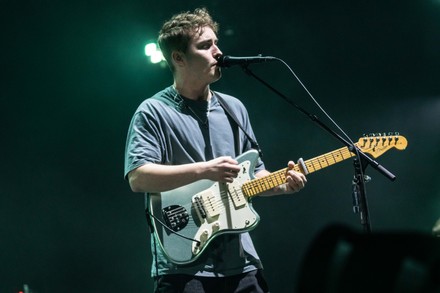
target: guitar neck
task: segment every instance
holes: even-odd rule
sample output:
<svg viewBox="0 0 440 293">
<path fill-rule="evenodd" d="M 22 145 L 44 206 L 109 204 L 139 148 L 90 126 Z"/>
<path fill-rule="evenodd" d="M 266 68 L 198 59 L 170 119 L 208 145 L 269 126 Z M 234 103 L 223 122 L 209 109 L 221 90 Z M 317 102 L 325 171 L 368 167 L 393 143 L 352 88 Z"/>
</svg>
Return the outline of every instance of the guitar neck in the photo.
<svg viewBox="0 0 440 293">
<path fill-rule="evenodd" d="M 316 157 L 303 162 L 308 171 L 303 170 L 300 164 L 296 164 L 292 170 L 306 174 L 312 173 L 340 162 L 350 158 L 355 155 L 346 147 L 344 147 L 333 151 Z M 242 189 L 243 192 L 246 196 L 251 197 L 255 196 L 271 189 L 284 183 L 285 183 L 286 173 L 289 168 L 285 168 L 274 172 L 264 177 L 252 180 L 243 184 Z"/>
</svg>

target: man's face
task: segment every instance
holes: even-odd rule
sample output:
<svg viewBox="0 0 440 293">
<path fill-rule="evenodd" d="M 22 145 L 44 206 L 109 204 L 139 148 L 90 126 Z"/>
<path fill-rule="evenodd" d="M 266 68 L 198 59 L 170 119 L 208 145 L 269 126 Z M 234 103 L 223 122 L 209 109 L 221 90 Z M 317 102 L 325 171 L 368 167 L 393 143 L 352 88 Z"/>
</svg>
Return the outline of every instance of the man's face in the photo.
<svg viewBox="0 0 440 293">
<path fill-rule="evenodd" d="M 209 84 L 216 81 L 221 77 L 221 73 L 220 69 L 217 65 L 217 59 L 222 53 L 217 46 L 218 38 L 211 28 L 207 27 L 203 27 L 201 35 L 198 31 L 189 42 L 187 51 L 185 54 L 186 74 L 203 83 Z"/>
</svg>

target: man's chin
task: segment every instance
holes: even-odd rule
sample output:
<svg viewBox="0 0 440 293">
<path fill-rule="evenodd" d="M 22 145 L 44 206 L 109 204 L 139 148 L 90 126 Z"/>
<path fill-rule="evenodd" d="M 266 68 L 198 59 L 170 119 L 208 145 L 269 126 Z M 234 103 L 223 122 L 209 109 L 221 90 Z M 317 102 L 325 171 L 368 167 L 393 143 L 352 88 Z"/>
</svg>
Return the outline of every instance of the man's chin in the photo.
<svg viewBox="0 0 440 293">
<path fill-rule="evenodd" d="M 219 81 L 218 80 L 222 77 L 222 73 L 220 68 L 219 67 L 217 71 L 216 69 L 215 77 L 214 75 L 213 82 Z"/>
</svg>

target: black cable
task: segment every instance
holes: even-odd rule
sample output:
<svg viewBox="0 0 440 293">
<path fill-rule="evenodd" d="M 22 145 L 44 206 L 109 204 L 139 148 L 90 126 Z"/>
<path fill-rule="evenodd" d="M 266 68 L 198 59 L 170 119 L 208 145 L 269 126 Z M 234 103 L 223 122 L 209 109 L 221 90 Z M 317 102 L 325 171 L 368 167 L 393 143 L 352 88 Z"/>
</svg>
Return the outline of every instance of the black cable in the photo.
<svg viewBox="0 0 440 293">
<path fill-rule="evenodd" d="M 155 266 L 156 276 L 154 279 L 153 288 L 154 291 L 157 286 L 157 284 L 156 284 L 159 278 L 158 260 L 156 243 L 156 239 L 154 233 L 154 227 L 153 225 L 150 217 L 151 213 L 149 212 L 149 208 L 147 207 L 145 211 L 146 215 L 147 223 L 148 224 L 151 236 L 153 239 L 153 244 L 154 248 L 153 250 Z"/>
</svg>

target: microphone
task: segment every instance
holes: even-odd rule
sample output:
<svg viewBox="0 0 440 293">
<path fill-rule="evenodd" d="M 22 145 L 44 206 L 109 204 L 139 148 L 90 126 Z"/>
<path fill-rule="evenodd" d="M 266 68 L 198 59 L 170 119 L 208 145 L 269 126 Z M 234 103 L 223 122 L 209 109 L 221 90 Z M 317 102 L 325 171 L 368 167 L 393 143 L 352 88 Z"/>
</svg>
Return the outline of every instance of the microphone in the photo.
<svg viewBox="0 0 440 293">
<path fill-rule="evenodd" d="M 277 58 L 270 56 L 263 56 L 259 55 L 257 56 L 241 57 L 237 57 L 221 55 L 217 60 L 218 61 L 217 65 L 221 67 L 228 67 L 236 65 L 246 66 L 253 63 L 260 63 L 272 61 L 276 61 L 278 59 Z"/>
</svg>

